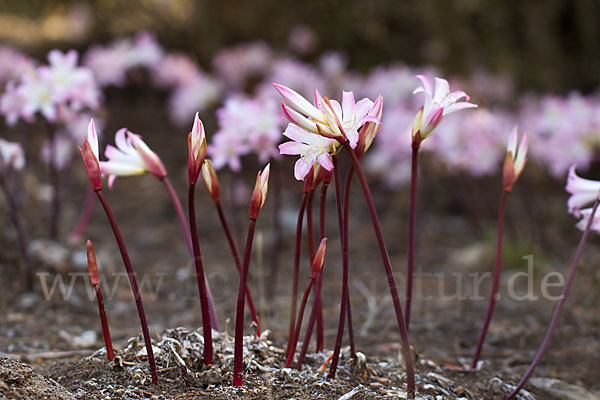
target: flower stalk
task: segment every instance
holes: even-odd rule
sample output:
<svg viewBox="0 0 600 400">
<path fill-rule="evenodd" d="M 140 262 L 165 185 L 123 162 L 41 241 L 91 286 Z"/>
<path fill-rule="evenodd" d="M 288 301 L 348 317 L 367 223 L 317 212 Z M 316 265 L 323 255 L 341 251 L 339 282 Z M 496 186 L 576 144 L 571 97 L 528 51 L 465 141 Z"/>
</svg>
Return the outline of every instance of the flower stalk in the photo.
<svg viewBox="0 0 600 400">
<path fill-rule="evenodd" d="M 234 351 L 234 369 L 233 386 L 237 387 L 243 385 L 243 336 L 244 320 L 245 298 L 247 291 L 247 284 L 249 267 L 254 235 L 257 219 L 266 199 L 268 188 L 268 182 L 271 165 L 267 164 L 263 171 L 258 173 L 256 182 L 250 203 L 249 211 L 248 215 L 249 219 L 249 224 L 246 241 L 238 291 L 236 315 Z"/>
<path fill-rule="evenodd" d="M 158 379 L 155 361 L 146 317 L 141 296 L 133 268 L 123 239 L 115 217 L 105 196 L 102 191 L 101 171 L 100 164 L 98 157 L 98 138 L 93 120 L 91 120 L 88 129 L 88 136 L 84 143 L 83 149 L 79 148 L 84 164 L 92 188 L 96 194 L 104 210 L 112 230 L 120 252 L 128 277 L 136 305 L 141 326 L 151 373 L 153 384 L 158 384 Z"/>
<path fill-rule="evenodd" d="M 409 223 L 407 253 L 406 291 L 405 317 L 407 329 L 409 329 L 410 321 L 412 298 L 412 292 L 414 269 L 415 239 L 416 213 L 416 197 L 417 189 L 418 167 L 418 155 L 420 147 L 420 136 L 418 133 L 412 142 L 411 171 L 410 192 Z"/>
<path fill-rule="evenodd" d="M 223 230 L 225 233 L 238 273 L 241 274 L 241 270 L 242 268 L 236 244 L 231 232 L 221 204 L 220 187 L 217 174 L 210 159 L 205 159 L 203 163 L 201 173 L 208 192 L 215 205 Z M 246 296 L 252 320 L 256 325 L 256 332 L 257 336 L 261 336 L 260 323 L 256 311 L 252 296 L 249 288 L 247 288 Z"/>
<path fill-rule="evenodd" d="M 188 209 L 190 229 L 194 255 L 195 267 L 197 277 L 198 287 L 200 298 L 202 319 L 204 343 L 203 350 L 204 362 L 205 366 L 212 365 L 213 361 L 212 328 L 209 306 L 206 281 L 199 242 L 195 209 L 195 183 L 190 183 L 188 194 Z"/>
<path fill-rule="evenodd" d="M 509 400 L 515 397 L 524 386 L 529 378 L 533 373 L 544 354 L 549 344 L 556 327 L 572 285 L 577 267 L 579 263 L 586 240 L 589 233 L 594 222 L 594 218 L 600 203 L 600 198 L 597 198 L 592 208 L 589 220 L 588 220 L 576 251 L 574 259 L 569 272 L 565 286 L 563 288 L 559 301 L 557 305 L 550 324 L 539 350 L 526 372 L 515 388 L 509 395 L 505 397 L 505 400 Z"/>
<path fill-rule="evenodd" d="M 107 353 L 107 357 L 110 362 L 114 359 L 114 354 L 110 332 L 105 310 L 102 293 L 99 282 L 97 262 L 92 242 L 88 240 L 86 245 L 89 277 L 90 282 L 95 290 L 99 310 L 99 314 L 101 322 L 104 341 Z"/>
<path fill-rule="evenodd" d="M 412 399 L 415 395 L 414 369 L 413 364 L 409 341 L 408 332 L 403 315 L 402 309 L 390 259 L 384 239 L 368 184 L 358 158 L 348 142 L 344 142 L 343 146 L 351 157 L 352 164 L 359 179 L 367 205 L 380 252 L 382 258 L 393 303 L 397 321 L 401 336 L 403 357 L 404 358 L 407 378 L 408 397 Z"/>
<path fill-rule="evenodd" d="M 500 277 L 502 269 L 502 255 L 503 233 L 505 209 L 508 194 L 512 191 L 514 185 L 523 170 L 527 160 L 528 140 L 524 134 L 517 150 L 518 132 L 516 127 L 514 127 L 509 138 L 506 157 L 503 168 L 503 189 L 500 201 L 498 216 L 498 227 L 496 253 L 492 285 L 488 307 L 471 366 L 474 370 L 477 365 L 486 336 L 493 314 L 500 282 Z"/>
<path fill-rule="evenodd" d="M 312 288 L 323 265 L 327 238 L 322 238 L 319 248 L 312 262 L 312 266 L 309 280 L 303 294 L 297 319 L 295 326 L 294 335 L 291 345 L 287 354 L 287 358 L 285 368 L 290 368 L 294 357 L 301 328 L 305 308 Z"/>
</svg>

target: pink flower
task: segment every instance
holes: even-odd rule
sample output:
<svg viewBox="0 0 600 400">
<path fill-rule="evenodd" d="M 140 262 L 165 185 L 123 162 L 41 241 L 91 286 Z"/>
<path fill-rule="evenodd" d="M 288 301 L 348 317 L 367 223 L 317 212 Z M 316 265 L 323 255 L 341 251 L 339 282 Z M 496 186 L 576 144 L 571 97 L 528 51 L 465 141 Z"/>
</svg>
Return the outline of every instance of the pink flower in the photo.
<svg viewBox="0 0 600 400">
<path fill-rule="evenodd" d="M 14 142 L 10 142 L 0 138 L 0 174 L 2 174 L 9 169 L 16 170 L 20 170 L 24 167 L 25 163 L 24 151 L 22 147 L 19 143 Z"/>
<path fill-rule="evenodd" d="M 151 65 L 154 82 L 159 86 L 164 87 L 185 85 L 194 79 L 199 72 L 198 66 L 186 55 L 177 53 L 167 55 L 158 63 Z"/>
<path fill-rule="evenodd" d="M 204 72 L 200 71 L 184 85 L 176 87 L 174 91 L 170 94 L 169 103 L 170 117 L 178 124 L 183 124 L 187 123 L 189 116 L 199 110 L 201 111 L 206 109 L 217 102 L 221 96 L 222 88 L 221 83 Z"/>
<path fill-rule="evenodd" d="M 127 60 L 129 51 L 131 47 L 129 41 L 123 40 L 119 40 L 107 46 L 94 46 L 89 49 L 85 55 L 84 64 L 88 66 L 93 72 L 95 78 L 100 85 L 105 86 L 113 85 L 119 87 L 125 85 L 127 78 L 127 71 L 129 67 Z"/>
<path fill-rule="evenodd" d="M 258 173 L 255 186 L 253 192 L 251 199 L 249 211 L 249 218 L 255 221 L 258 217 L 259 213 L 263 206 L 266 199 L 268 188 L 268 182 L 270 171 L 270 164 L 267 164 L 263 171 Z"/>
<path fill-rule="evenodd" d="M 226 165 L 234 172 L 240 171 L 241 167 L 241 162 L 240 157 L 248 153 L 249 149 L 248 144 L 240 140 L 232 131 L 228 131 L 225 133 L 215 134 L 212 138 L 211 143 L 208 147 L 208 152 L 212 159 L 214 166 L 217 170 L 222 168 Z"/>
<path fill-rule="evenodd" d="M 413 94 L 421 93 L 425 93 L 425 100 L 424 105 L 419 111 L 415 119 L 413 127 L 413 137 L 419 134 L 418 141 L 430 136 L 434 129 L 438 126 L 442 119 L 442 117 L 461 109 L 478 107 L 477 105 L 463 101 L 458 101 L 464 97 L 468 102 L 469 97 L 465 92 L 461 91 L 450 92 L 448 82 L 440 78 L 435 78 L 435 91 L 428 78 L 423 75 L 418 75 L 415 77 L 421 80 L 422 86 L 414 90 Z"/>
<path fill-rule="evenodd" d="M 303 180 L 316 162 L 329 172 L 333 169 L 333 165 L 331 157 L 331 153 L 335 151 L 333 144 L 334 140 L 317 135 L 306 131 L 293 124 L 289 124 L 283 135 L 293 140 L 282 144 L 279 147 L 281 154 L 290 155 L 301 155 L 295 165 L 294 172 L 296 179 Z"/>
<path fill-rule="evenodd" d="M 358 129 L 367 122 L 379 123 L 378 119 L 368 114 L 374 103 L 365 97 L 356 103 L 353 92 L 343 92 L 343 98 L 341 106 L 337 101 L 321 97 L 319 92 L 315 90 L 315 106 L 295 91 L 283 85 L 273 84 L 285 100 L 282 106 L 285 116 L 294 124 L 305 130 L 342 141 L 348 140 L 352 148 L 356 146 L 358 139 Z"/>
<path fill-rule="evenodd" d="M 146 144 L 139 135 L 129 132 L 125 127 L 115 133 L 115 142 L 117 147 L 108 144 L 104 153 L 109 161 L 100 162 L 102 171 L 109 176 L 108 184 L 111 189 L 117 176 L 126 176 L 139 175 L 148 172 L 161 179 L 167 175 L 165 167 L 160 159 Z"/>
<path fill-rule="evenodd" d="M 572 195 L 568 198 L 568 212 L 579 218 L 583 213 L 582 207 L 594 202 L 598 198 L 600 191 L 600 181 L 591 180 L 582 178 L 577 175 L 575 170 L 577 166 L 573 165 L 569 168 L 567 183 L 565 190 Z"/>
<path fill-rule="evenodd" d="M 205 133 L 203 124 L 199 118 L 199 114 L 196 112 L 193 125 L 191 132 L 188 135 L 188 178 L 190 184 L 195 184 L 197 181 L 201 172 L 201 167 L 206 155 L 207 149 Z"/>
<path fill-rule="evenodd" d="M 512 131 L 509 138 L 506 157 L 503 170 L 503 190 L 507 192 L 511 191 L 514 184 L 522 172 L 527 160 L 528 141 L 526 133 L 525 135 L 524 133 L 517 150 L 518 134 L 518 128 L 515 126 Z"/>
<path fill-rule="evenodd" d="M 237 158 L 251 152 L 257 154 L 260 162 L 266 162 L 273 157 L 278 157 L 277 144 L 280 142 L 284 119 L 279 110 L 278 103 L 272 99 L 247 98 L 243 96 L 237 95 L 226 99 L 223 107 L 216 111 L 219 127 L 213 138 L 213 143 L 209 147 L 208 153 L 214 158 L 216 168 L 222 167 L 230 159 Z M 232 141 L 236 143 L 226 143 Z"/>
<path fill-rule="evenodd" d="M 98 137 L 94 124 L 93 119 L 91 119 L 88 128 L 88 135 L 86 140 L 85 140 L 83 149 L 79 147 L 91 185 L 94 191 L 98 191 L 102 189 L 101 174 L 101 169 L 99 160 Z"/>
</svg>

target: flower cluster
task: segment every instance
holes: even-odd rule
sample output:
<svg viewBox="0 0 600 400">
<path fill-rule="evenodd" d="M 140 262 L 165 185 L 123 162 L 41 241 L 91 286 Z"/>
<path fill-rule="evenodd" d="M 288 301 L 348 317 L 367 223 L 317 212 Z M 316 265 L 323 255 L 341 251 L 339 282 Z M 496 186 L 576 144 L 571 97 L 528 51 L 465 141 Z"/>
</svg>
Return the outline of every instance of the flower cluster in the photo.
<svg viewBox="0 0 600 400">
<path fill-rule="evenodd" d="M 61 122 L 68 121 L 77 113 L 85 109 L 94 109 L 98 107 L 101 93 L 90 69 L 77 65 L 78 59 L 78 54 L 74 49 L 64 53 L 58 50 L 52 50 L 48 55 L 49 65 L 43 65 L 33 69 L 26 69 L 17 81 L 8 82 L 5 92 L 0 100 L 0 111 L 11 125 L 15 123 L 21 118 L 27 121 L 32 121 L 36 114 L 40 114 L 47 120 L 51 122 Z"/>
<path fill-rule="evenodd" d="M 521 123 L 531 134 L 533 155 L 547 166 L 553 176 L 562 177 L 573 163 L 581 167 L 588 167 L 597 154 L 600 144 L 600 100 L 591 96 L 585 97 L 578 93 L 572 93 L 566 97 L 547 96 L 540 99 L 533 97 L 526 100 L 522 110 Z"/>
<path fill-rule="evenodd" d="M 212 138 L 207 150 L 217 170 L 227 165 L 232 171 L 239 171 L 241 167 L 240 157 L 250 153 L 257 154 L 261 163 L 277 155 L 277 145 L 281 139 L 281 130 L 284 122 L 279 109 L 277 102 L 269 98 L 264 99 L 258 98 L 249 98 L 242 96 L 233 96 L 226 100 L 223 107 L 217 110 L 217 116 L 219 128 Z"/>
</svg>

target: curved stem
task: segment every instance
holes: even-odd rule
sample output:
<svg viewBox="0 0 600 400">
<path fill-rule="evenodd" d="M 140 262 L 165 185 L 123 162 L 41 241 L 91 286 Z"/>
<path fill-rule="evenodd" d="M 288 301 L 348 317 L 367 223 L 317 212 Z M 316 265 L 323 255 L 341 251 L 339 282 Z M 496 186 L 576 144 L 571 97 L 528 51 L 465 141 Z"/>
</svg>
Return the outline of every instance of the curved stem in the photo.
<svg viewBox="0 0 600 400">
<path fill-rule="evenodd" d="M 195 258 L 191 235 L 186 220 L 180 201 L 170 181 L 167 176 L 161 179 L 164 184 L 168 192 L 177 214 L 178 218 L 190 255 Z M 207 279 L 205 282 L 212 328 L 219 331 L 218 319 L 211 291 Z"/>
<path fill-rule="evenodd" d="M 557 305 L 550 324 L 546 334 L 538 352 L 525 374 L 520 381 L 517 386 L 504 400 L 509 400 L 514 398 L 523 387 L 535 369 L 537 365 L 543 356 L 550 342 L 551 338 L 558 323 L 559 318 L 565 303 L 574 279 L 575 273 L 580 260 L 581 255 L 595 216 L 600 201 L 597 199 L 594 204 L 588 222 L 580 240 L 566 283 L 562 290 L 561 297 Z"/>
<path fill-rule="evenodd" d="M 296 231 L 296 236 L 294 257 L 293 278 L 293 282 L 292 295 L 290 309 L 290 319 L 288 333 L 288 340 L 286 348 L 286 354 L 288 353 L 293 337 L 295 325 L 295 319 L 297 307 L 298 284 L 299 278 L 300 256 L 302 233 L 303 218 L 308 196 L 308 192 L 303 192 L 303 193 L 298 213 Z"/>
<path fill-rule="evenodd" d="M 241 386 L 243 382 L 243 338 L 245 297 L 248 274 L 251 253 L 256 223 L 256 220 L 250 219 L 246 241 L 243 262 L 238 290 L 236 316 L 235 332 L 234 355 L 234 371 L 233 386 Z"/>
<path fill-rule="evenodd" d="M 492 287 L 485 319 L 478 341 L 471 367 L 473 369 L 477 368 L 477 363 L 479 359 L 482 348 L 493 314 L 496 300 L 496 296 L 499 290 L 500 276 L 502 268 L 502 255 L 503 233 L 505 206 L 508 192 L 504 191 L 502 193 L 499 207 L 498 218 L 497 244 L 495 265 L 494 267 Z"/>
<path fill-rule="evenodd" d="M 201 306 L 204 343 L 203 350 L 204 362 L 207 366 L 213 364 L 213 356 L 212 333 L 210 313 L 208 303 L 208 298 L 206 288 L 206 283 L 204 270 L 202 260 L 197 229 L 195 210 L 195 184 L 189 184 L 188 203 L 190 228 L 192 239 L 196 272 Z"/>
<path fill-rule="evenodd" d="M 412 291 L 414 267 L 415 237 L 416 200 L 418 169 L 418 156 L 419 146 L 415 144 L 412 148 L 411 173 L 410 194 L 409 228 L 408 235 L 407 262 L 406 289 L 406 302 L 405 307 L 406 311 L 405 316 L 406 325 L 408 331 L 410 324 L 411 307 L 412 297 Z"/>
<path fill-rule="evenodd" d="M 158 377 L 156 371 L 156 366 L 146 317 L 141 296 L 133 268 L 115 217 L 106 198 L 101 190 L 96 192 L 106 214 L 114 234 L 127 273 L 139 316 L 144 340 L 150 367 L 153 385 L 158 383 Z"/>
<path fill-rule="evenodd" d="M 350 156 L 360 182 L 370 215 L 381 256 L 384 266 L 397 320 L 402 342 L 402 348 L 407 377 L 407 392 L 409 400 L 414 398 L 415 392 L 414 370 L 408 335 L 408 330 L 403 315 L 402 309 L 392 267 L 372 198 L 368 185 L 359 161 L 356 155 L 347 141 L 343 145 L 347 152 Z"/>
<path fill-rule="evenodd" d="M 213 202 L 217 208 L 217 212 L 228 242 L 237 270 L 240 276 L 242 268 L 237 247 L 233 238 L 220 202 L 220 201 Z M 251 314 L 251 318 L 256 325 L 256 332 L 257 336 L 261 335 L 260 325 L 259 321 L 249 287 L 246 287 L 246 301 L 248 302 L 249 310 Z"/>
<path fill-rule="evenodd" d="M 94 197 L 94 192 L 92 188 L 88 187 L 80 215 L 77 223 L 70 235 L 70 240 L 74 242 L 78 242 L 81 238 L 91 219 L 93 212 L 95 204 Z"/>
</svg>

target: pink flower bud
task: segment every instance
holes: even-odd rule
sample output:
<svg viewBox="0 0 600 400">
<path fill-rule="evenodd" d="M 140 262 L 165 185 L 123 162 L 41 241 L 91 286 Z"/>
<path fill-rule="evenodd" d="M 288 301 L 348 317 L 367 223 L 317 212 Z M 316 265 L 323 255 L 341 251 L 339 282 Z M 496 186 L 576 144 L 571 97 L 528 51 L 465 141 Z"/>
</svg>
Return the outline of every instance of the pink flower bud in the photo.
<svg viewBox="0 0 600 400">
<path fill-rule="evenodd" d="M 258 173 L 253 193 L 251 199 L 249 211 L 249 218 L 255 221 L 258 217 L 259 213 L 263 206 L 266 199 L 268 188 L 268 182 L 270 170 L 270 163 L 262 170 L 264 171 Z"/>
</svg>

